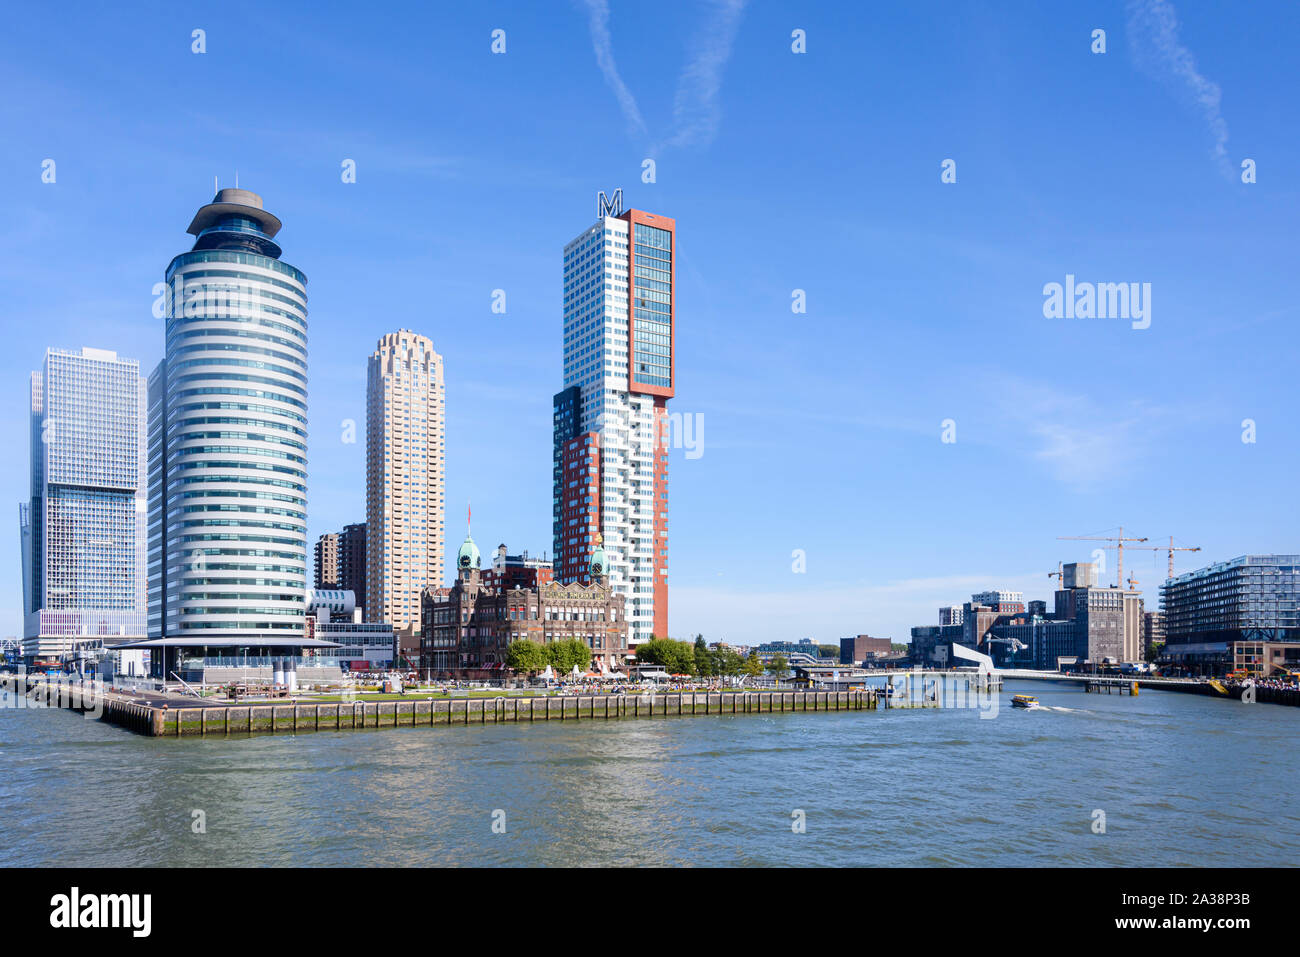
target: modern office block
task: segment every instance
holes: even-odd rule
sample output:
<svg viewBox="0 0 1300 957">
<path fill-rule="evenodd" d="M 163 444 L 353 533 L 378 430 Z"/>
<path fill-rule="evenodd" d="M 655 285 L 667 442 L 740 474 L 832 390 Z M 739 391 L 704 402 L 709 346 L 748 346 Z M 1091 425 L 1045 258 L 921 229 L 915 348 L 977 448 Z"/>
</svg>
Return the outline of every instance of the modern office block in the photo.
<svg viewBox="0 0 1300 957">
<path fill-rule="evenodd" d="M 23 656 L 29 660 L 55 660 L 82 647 L 112 644 L 143 636 L 145 629 L 145 387 L 136 360 L 121 359 L 112 351 L 84 348 L 79 351 L 48 350 L 42 370 L 32 374 L 30 416 L 31 498 L 20 507 L 24 618 Z"/>
</svg>

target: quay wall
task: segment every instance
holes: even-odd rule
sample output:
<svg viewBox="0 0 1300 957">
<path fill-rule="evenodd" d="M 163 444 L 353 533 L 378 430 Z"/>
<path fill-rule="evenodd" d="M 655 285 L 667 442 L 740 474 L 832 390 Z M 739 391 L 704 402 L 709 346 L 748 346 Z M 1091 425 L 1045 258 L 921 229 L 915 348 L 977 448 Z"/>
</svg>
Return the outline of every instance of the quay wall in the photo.
<svg viewBox="0 0 1300 957">
<path fill-rule="evenodd" d="M 78 687 L 3 674 L 0 686 L 51 705 L 85 711 L 102 708 L 101 718 L 145 735 L 167 737 L 285 733 L 493 723 L 719 715 L 877 710 L 880 700 L 874 690 L 828 691 L 693 692 L 548 696 L 421 698 L 414 696 L 404 700 L 328 703 L 281 703 L 161 707 L 108 695 L 93 694 Z"/>
</svg>

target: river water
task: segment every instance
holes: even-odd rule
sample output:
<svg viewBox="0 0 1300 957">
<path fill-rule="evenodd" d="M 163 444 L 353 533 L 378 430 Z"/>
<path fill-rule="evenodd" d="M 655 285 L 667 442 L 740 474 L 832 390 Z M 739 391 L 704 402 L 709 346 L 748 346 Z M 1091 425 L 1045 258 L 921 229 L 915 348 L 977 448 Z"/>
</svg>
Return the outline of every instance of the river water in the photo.
<svg viewBox="0 0 1300 957">
<path fill-rule="evenodd" d="M 1300 791 L 1294 745 L 1300 709 L 1145 690 L 1137 697 L 1092 694 L 1043 682 L 1009 682 L 999 702 L 1018 691 L 1036 694 L 1046 708 L 1025 712 L 1002 706 L 991 720 L 971 709 L 718 716 L 491 725 L 228 738 L 150 739 L 64 711 L 15 706 L 11 695 L 0 709 L 0 866 L 409 865 L 944 865 L 1277 865 L 1293 863 L 1300 852 Z"/>
</svg>

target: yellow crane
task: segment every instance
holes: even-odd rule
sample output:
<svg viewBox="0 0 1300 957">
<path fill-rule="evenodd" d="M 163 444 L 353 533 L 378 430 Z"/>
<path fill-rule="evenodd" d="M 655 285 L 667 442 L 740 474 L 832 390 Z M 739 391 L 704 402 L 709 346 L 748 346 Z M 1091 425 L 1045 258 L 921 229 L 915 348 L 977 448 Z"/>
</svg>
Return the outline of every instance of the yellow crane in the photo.
<svg viewBox="0 0 1300 957">
<path fill-rule="evenodd" d="M 1116 588 L 1121 587 L 1123 582 L 1123 553 L 1126 542 L 1147 542 L 1147 537 L 1124 537 L 1123 532 L 1123 527 L 1119 526 L 1118 535 L 1112 536 L 1058 536 L 1058 540 L 1074 540 L 1103 541 L 1115 543 L 1106 548 L 1115 548 L 1117 552 L 1117 571 Z"/>
<path fill-rule="evenodd" d="M 1132 548 L 1140 548 L 1146 550 L 1151 550 L 1157 552 L 1162 551 L 1166 551 L 1168 555 L 1168 567 L 1167 578 L 1171 579 L 1174 574 L 1174 551 L 1188 551 L 1193 552 L 1202 550 L 1199 546 L 1177 546 L 1173 544 L 1173 535 L 1169 537 L 1169 544 L 1156 546 L 1139 546 L 1141 545 L 1129 546 Z"/>
</svg>

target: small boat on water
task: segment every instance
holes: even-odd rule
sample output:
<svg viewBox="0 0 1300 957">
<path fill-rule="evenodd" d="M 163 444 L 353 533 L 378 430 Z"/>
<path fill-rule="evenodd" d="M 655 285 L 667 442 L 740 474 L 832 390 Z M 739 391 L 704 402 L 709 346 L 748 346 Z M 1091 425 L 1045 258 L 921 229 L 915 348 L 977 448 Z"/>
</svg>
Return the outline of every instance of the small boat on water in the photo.
<svg viewBox="0 0 1300 957">
<path fill-rule="evenodd" d="M 1013 707 L 1024 708 L 1028 709 L 1039 706 L 1036 696 L 1022 694 L 1018 694 L 1011 697 L 1011 703 Z"/>
</svg>

